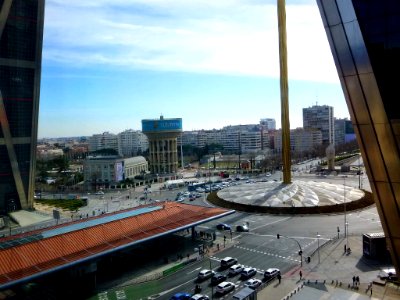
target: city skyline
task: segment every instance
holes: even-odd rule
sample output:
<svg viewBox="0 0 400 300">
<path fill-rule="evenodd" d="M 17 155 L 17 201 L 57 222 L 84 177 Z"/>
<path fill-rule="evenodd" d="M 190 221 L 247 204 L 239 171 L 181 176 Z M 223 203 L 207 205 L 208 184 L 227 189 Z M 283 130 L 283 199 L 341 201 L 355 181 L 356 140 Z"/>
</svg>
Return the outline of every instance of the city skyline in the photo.
<svg viewBox="0 0 400 300">
<path fill-rule="evenodd" d="M 237 1 L 233 4 L 229 1 L 190 1 L 119 1 L 111 3 L 104 1 L 89 2 L 48 0 L 46 4 L 40 109 L 39 114 L 39 138 L 53 137 L 84 136 L 107 131 L 115 133 L 128 129 L 141 130 L 141 119 L 157 119 L 161 114 L 166 118 L 183 118 L 183 131 L 217 129 L 234 124 L 257 124 L 261 118 L 276 118 L 277 128 L 281 127 L 280 112 L 279 74 L 276 1 Z M 302 127 L 302 109 L 316 104 L 333 106 L 335 118 L 350 118 L 317 6 L 313 1 L 303 0 L 287 2 L 290 128 Z"/>
</svg>

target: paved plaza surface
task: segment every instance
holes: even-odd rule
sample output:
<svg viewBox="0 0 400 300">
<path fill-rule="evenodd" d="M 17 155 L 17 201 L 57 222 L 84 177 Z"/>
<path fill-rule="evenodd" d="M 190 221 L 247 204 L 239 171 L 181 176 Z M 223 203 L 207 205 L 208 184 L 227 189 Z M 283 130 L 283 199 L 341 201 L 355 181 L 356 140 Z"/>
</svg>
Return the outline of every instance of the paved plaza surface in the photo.
<svg viewBox="0 0 400 300">
<path fill-rule="evenodd" d="M 369 299 L 400 299 L 400 287 L 389 284 L 381 285 L 385 283 L 379 277 L 381 269 L 386 266 L 375 261 L 364 258 L 362 252 L 362 237 L 356 236 L 348 237 L 348 243 L 351 247 L 351 253 L 347 255 L 344 251 L 344 246 L 347 242 L 345 238 L 336 240 L 328 243 L 320 247 L 319 254 L 320 260 L 316 252 L 310 263 L 306 263 L 283 275 L 280 285 L 277 281 L 269 285 L 258 293 L 258 299 L 262 300 L 271 299 Z M 359 285 L 353 286 L 353 276 L 358 276 L 360 280 Z M 303 275 L 301 281 L 299 275 L 300 269 Z"/>
</svg>

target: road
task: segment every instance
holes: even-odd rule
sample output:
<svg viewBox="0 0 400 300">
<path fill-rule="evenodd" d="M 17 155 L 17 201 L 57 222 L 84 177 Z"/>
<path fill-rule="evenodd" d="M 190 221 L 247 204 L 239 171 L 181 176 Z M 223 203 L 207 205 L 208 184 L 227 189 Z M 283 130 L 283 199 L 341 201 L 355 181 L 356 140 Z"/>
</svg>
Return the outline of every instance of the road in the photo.
<svg viewBox="0 0 400 300">
<path fill-rule="evenodd" d="M 214 255 L 205 258 L 169 276 L 154 282 L 147 296 L 160 295 L 159 299 L 168 299 L 177 292 L 186 292 L 193 293 L 198 272 L 204 268 L 210 269 L 210 263 L 214 271 L 219 271 L 219 261 L 224 257 L 229 256 L 237 258 L 239 263 L 257 269 L 256 278 L 262 279 L 264 270 L 272 267 L 281 269 L 282 274 L 296 272 L 300 266 L 299 243 L 303 251 L 303 264 L 307 264 L 304 259 L 317 250 L 318 244 L 322 245 L 329 240 L 338 237 L 337 226 L 341 229 L 339 238 L 344 238 L 343 223 L 344 217 L 341 213 L 337 215 L 303 216 L 279 216 L 252 214 L 238 212 L 217 221 L 210 222 L 202 225 L 202 229 L 214 229 L 219 222 L 223 222 L 232 225 L 242 224 L 248 222 L 250 227 L 250 232 L 246 233 L 233 232 L 232 239 L 233 243 L 225 249 L 221 246 L 222 251 L 218 252 Z M 348 213 L 347 218 L 349 225 L 349 234 L 360 236 L 364 233 L 383 231 L 375 208 L 370 208 L 362 211 Z M 210 284 L 210 279 L 201 284 L 204 293 L 210 296 L 216 290 Z M 243 287 L 245 282 L 238 277 L 227 278 L 236 285 L 236 291 Z M 218 241 L 225 234 L 230 241 L 230 231 L 217 231 Z M 140 285 L 131 287 L 131 289 L 141 289 Z M 220 298 L 218 295 L 214 295 L 214 299 Z M 276 239 L 279 232 L 281 239 Z M 318 259 L 315 254 L 312 259 Z M 221 273 L 226 274 L 226 269 Z"/>
</svg>

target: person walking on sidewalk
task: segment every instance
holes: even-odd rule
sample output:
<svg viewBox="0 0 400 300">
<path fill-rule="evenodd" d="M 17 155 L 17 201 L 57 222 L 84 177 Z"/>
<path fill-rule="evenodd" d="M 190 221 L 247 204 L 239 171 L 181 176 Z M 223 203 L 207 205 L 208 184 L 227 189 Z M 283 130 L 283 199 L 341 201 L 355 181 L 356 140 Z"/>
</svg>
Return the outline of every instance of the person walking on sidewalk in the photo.
<svg viewBox="0 0 400 300">
<path fill-rule="evenodd" d="M 281 274 L 278 274 L 277 277 L 279 284 L 281 283 Z"/>
<path fill-rule="evenodd" d="M 299 273 L 300 279 L 301 281 L 302 279 L 302 273 L 301 269 Z"/>
</svg>

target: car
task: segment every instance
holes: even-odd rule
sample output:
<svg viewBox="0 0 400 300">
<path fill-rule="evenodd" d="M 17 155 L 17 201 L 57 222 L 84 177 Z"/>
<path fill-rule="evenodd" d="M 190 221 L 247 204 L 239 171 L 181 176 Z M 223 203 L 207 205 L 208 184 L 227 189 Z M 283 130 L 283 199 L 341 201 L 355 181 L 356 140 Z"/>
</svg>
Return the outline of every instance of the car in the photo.
<svg viewBox="0 0 400 300">
<path fill-rule="evenodd" d="M 211 278 L 211 284 L 215 285 L 224 281 L 227 279 L 227 276 L 219 273 L 215 273 Z"/>
<path fill-rule="evenodd" d="M 94 194 L 97 195 L 104 195 L 104 192 L 102 191 L 98 191 Z"/>
<path fill-rule="evenodd" d="M 244 267 L 243 266 L 239 264 L 234 264 L 236 265 L 231 266 L 229 269 L 228 275 L 230 276 L 234 276 L 238 274 L 242 271 Z"/>
<path fill-rule="evenodd" d="M 190 300 L 191 296 L 191 294 L 183 292 L 179 292 L 181 293 L 177 293 L 170 298 L 170 300 Z"/>
<path fill-rule="evenodd" d="M 217 285 L 216 289 L 216 293 L 221 295 L 229 292 L 235 289 L 235 285 L 232 282 L 226 281 L 223 282 Z"/>
<path fill-rule="evenodd" d="M 200 271 L 197 278 L 199 279 L 197 280 L 205 280 L 210 278 L 216 273 L 213 271 L 208 269 L 204 269 Z"/>
<path fill-rule="evenodd" d="M 280 274 L 280 270 L 276 268 L 268 268 L 264 273 L 264 279 L 266 280 L 270 280 L 274 278 Z"/>
<path fill-rule="evenodd" d="M 220 267 L 223 268 L 227 268 L 233 265 L 237 264 L 237 259 L 230 257 L 226 257 L 222 259 L 220 263 Z"/>
<path fill-rule="evenodd" d="M 198 294 L 193 295 L 190 299 L 191 300 L 209 300 L 209 297 L 206 295 Z"/>
<path fill-rule="evenodd" d="M 247 225 L 243 224 L 244 225 L 240 225 L 236 226 L 236 231 L 239 232 L 249 232 L 249 227 Z"/>
<path fill-rule="evenodd" d="M 249 279 L 245 284 L 245 286 L 251 288 L 251 289 L 255 289 L 259 287 L 262 283 L 263 282 L 259 279 Z"/>
<path fill-rule="evenodd" d="M 231 230 L 231 226 L 225 223 L 220 223 L 216 225 L 216 228 L 220 230 Z"/>
<path fill-rule="evenodd" d="M 241 278 L 243 279 L 247 279 L 255 275 L 256 275 L 257 272 L 255 268 L 249 267 L 247 267 L 243 269 L 240 274 L 241 274 Z"/>
</svg>

